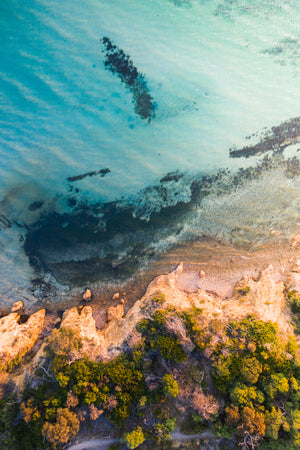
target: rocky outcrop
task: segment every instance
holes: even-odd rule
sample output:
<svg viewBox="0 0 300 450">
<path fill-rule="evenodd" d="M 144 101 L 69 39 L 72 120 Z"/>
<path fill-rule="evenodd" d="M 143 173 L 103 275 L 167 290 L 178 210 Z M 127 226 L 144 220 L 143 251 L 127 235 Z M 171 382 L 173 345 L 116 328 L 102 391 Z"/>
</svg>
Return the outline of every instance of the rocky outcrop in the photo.
<svg viewBox="0 0 300 450">
<path fill-rule="evenodd" d="M 76 306 L 70 309 L 65 311 L 61 323 L 61 328 L 70 328 L 74 330 L 78 336 L 82 338 L 83 347 L 81 352 L 89 354 L 90 358 L 98 356 L 104 345 L 104 341 L 103 337 L 96 327 L 96 323 L 93 317 L 93 312 L 91 306 L 86 306 L 79 310 Z"/>
<path fill-rule="evenodd" d="M 228 303 L 226 308 L 228 313 L 231 317 L 240 318 L 252 314 L 259 319 L 266 321 L 272 321 L 278 323 L 280 329 L 286 333 L 292 333 L 292 327 L 289 325 L 288 320 L 283 310 L 285 302 L 284 294 L 285 286 L 281 280 L 275 282 L 273 278 L 274 274 L 272 265 L 269 265 L 261 272 L 258 281 L 251 277 L 244 278 L 236 285 L 233 296 Z"/>
<path fill-rule="evenodd" d="M 295 290 L 300 293 L 300 260 L 296 259 L 293 264 L 290 272 L 287 277 L 286 284 L 289 290 Z"/>
<path fill-rule="evenodd" d="M 110 346 L 117 347 L 122 344 L 126 336 L 121 328 L 121 320 L 124 314 L 123 305 L 120 304 L 115 307 L 108 307 L 106 325 L 103 329 L 98 330 L 96 326 L 96 322 L 93 316 L 93 312 L 91 306 L 86 306 L 81 309 L 74 307 L 64 312 L 61 324 L 61 328 L 71 328 L 83 339 L 82 342 L 83 343 L 82 352 L 88 354 L 90 358 L 96 358 L 100 356 L 105 357 L 110 353 L 114 353 L 113 349 L 109 352 Z"/>
<path fill-rule="evenodd" d="M 261 271 L 259 278 L 257 280 L 252 277 L 243 278 L 240 282 L 236 284 L 233 295 L 230 299 L 226 299 L 213 292 L 209 292 L 201 288 L 194 292 L 187 292 L 178 281 L 182 275 L 184 265 L 180 264 L 175 271 L 169 274 L 158 277 L 150 284 L 143 300 L 145 304 L 158 291 L 165 295 L 165 302 L 164 306 L 172 306 L 179 310 L 185 310 L 193 307 L 200 308 L 208 320 L 218 317 L 226 320 L 239 319 L 247 316 L 251 314 L 257 318 L 266 321 L 270 320 L 279 324 L 281 329 L 286 332 L 291 333 L 292 329 L 283 312 L 284 300 L 284 292 L 285 286 L 281 280 L 275 282 L 273 278 L 273 267 L 270 265 Z"/>
<path fill-rule="evenodd" d="M 45 314 L 46 313 L 45 309 L 41 309 L 30 316 L 26 322 L 22 323 L 25 319 L 17 313 L 11 313 L 0 319 L 0 370 L 12 368 L 14 364 L 18 363 L 27 352 L 32 349 L 43 329 Z"/>
<path fill-rule="evenodd" d="M 169 274 L 159 276 L 151 282 L 143 298 L 135 303 L 124 318 L 123 304 L 108 309 L 106 325 L 103 329 L 98 330 L 92 314 L 92 309 L 88 306 L 82 308 L 81 312 L 76 308 L 72 308 L 64 313 L 61 327 L 71 327 L 78 332 L 81 337 L 85 339 L 85 350 L 97 357 L 101 356 L 105 358 L 114 356 L 119 353 L 125 340 L 136 334 L 136 325 L 142 318 L 150 316 L 157 305 L 155 298 L 160 297 L 163 303 L 161 307 L 166 308 L 171 307 L 179 311 L 194 308 L 200 308 L 207 321 L 218 318 L 226 322 L 233 319 L 240 319 L 251 314 L 260 320 L 277 322 L 284 333 L 291 334 L 292 328 L 283 312 L 284 300 L 284 285 L 282 281 L 274 281 L 273 267 L 269 266 L 262 271 L 258 279 L 247 277 L 241 280 L 235 287 L 232 298 L 228 299 L 200 288 L 187 290 L 182 282 L 183 276 L 183 264 L 180 264 L 177 269 Z"/>
<path fill-rule="evenodd" d="M 124 342 L 138 342 L 139 334 L 136 329 L 137 323 L 143 318 L 151 316 L 156 308 L 166 309 L 170 307 L 179 311 L 200 308 L 206 321 L 218 318 L 225 322 L 234 319 L 240 319 L 251 314 L 260 320 L 277 322 L 281 330 L 287 335 L 292 334 L 293 330 L 284 311 L 284 292 L 285 286 L 281 280 L 276 281 L 272 266 L 266 267 L 260 274 L 258 279 L 248 276 L 239 281 L 234 288 L 232 297 L 228 299 L 219 295 L 215 292 L 199 288 L 198 283 L 201 278 L 198 272 L 190 274 L 184 270 L 183 264 L 179 264 L 178 268 L 169 274 L 159 276 L 150 283 L 143 298 L 135 303 L 125 316 L 123 304 L 108 308 L 103 318 L 103 324 L 101 329 L 97 326 L 91 305 L 80 308 L 74 307 L 64 312 L 60 327 L 73 329 L 82 339 L 83 343 L 82 354 L 87 354 L 91 359 L 106 358 L 114 357 L 121 352 Z M 0 369 L 9 369 L 23 357 L 36 343 L 44 328 L 45 310 L 39 310 L 28 318 L 14 312 L 0 319 Z M 177 333 L 176 329 L 181 329 L 181 323 L 168 323 L 186 344 L 187 348 L 192 348 L 186 337 Z M 300 275 L 300 262 L 296 260 L 292 274 Z"/>
</svg>

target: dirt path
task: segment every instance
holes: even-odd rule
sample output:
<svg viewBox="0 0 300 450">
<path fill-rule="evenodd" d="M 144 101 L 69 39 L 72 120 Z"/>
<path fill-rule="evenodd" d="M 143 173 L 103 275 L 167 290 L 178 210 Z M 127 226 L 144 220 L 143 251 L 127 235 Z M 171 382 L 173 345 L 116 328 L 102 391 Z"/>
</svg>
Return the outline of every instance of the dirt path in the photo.
<svg viewBox="0 0 300 450">
<path fill-rule="evenodd" d="M 97 439 L 86 441 L 79 443 L 67 448 L 67 450 L 83 450 L 87 449 L 102 450 L 108 449 L 110 445 L 116 444 L 121 441 L 118 439 L 107 439 Z M 186 441 L 200 439 L 200 438 L 217 439 L 210 431 L 205 431 L 201 433 L 197 434 L 185 435 L 178 431 L 172 432 L 172 441 Z"/>
<path fill-rule="evenodd" d="M 101 439 L 97 439 L 86 441 L 73 445 L 72 446 L 67 448 L 67 450 L 83 450 L 88 449 L 103 450 L 107 449 L 112 445 L 119 443 L 121 441 L 118 439 L 107 439 L 103 438 Z"/>
</svg>

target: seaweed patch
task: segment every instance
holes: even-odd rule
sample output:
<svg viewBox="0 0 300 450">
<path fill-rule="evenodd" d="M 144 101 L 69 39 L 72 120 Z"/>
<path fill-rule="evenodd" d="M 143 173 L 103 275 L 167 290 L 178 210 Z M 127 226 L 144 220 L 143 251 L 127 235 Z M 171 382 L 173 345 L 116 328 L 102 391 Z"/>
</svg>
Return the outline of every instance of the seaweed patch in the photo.
<svg viewBox="0 0 300 450">
<path fill-rule="evenodd" d="M 111 172 L 109 168 L 105 168 L 105 169 L 98 170 L 89 172 L 79 175 L 71 177 L 68 177 L 67 180 L 69 182 L 73 182 L 84 179 L 84 178 L 89 177 L 95 176 L 100 174 L 102 178 L 107 174 Z"/>
<path fill-rule="evenodd" d="M 41 209 L 44 203 L 44 201 L 36 201 L 32 203 L 31 203 L 28 208 L 29 211 L 35 211 Z"/>
<path fill-rule="evenodd" d="M 178 182 L 184 175 L 178 171 L 174 171 L 176 172 L 170 172 L 162 178 L 160 179 L 160 183 L 164 183 L 166 182 L 173 181 Z"/>
<path fill-rule="evenodd" d="M 102 42 L 105 48 L 105 57 L 104 64 L 105 68 L 120 78 L 121 82 L 125 84 L 132 94 L 135 107 L 135 113 L 143 119 L 148 119 L 149 123 L 155 116 L 155 109 L 152 98 L 149 92 L 146 81 L 143 74 L 140 74 L 128 55 L 124 51 L 113 44 L 108 37 L 103 37 Z"/>
<path fill-rule="evenodd" d="M 299 62 L 300 50 L 300 40 L 293 38 L 285 38 L 278 44 L 272 47 L 262 50 L 261 53 L 273 57 L 274 62 L 283 65 L 289 65 L 297 67 Z"/>
<path fill-rule="evenodd" d="M 300 142 L 300 117 L 297 117 L 274 127 L 272 127 L 270 131 L 266 133 L 259 143 L 252 146 L 246 146 L 241 149 L 230 149 L 230 157 L 234 158 L 245 157 L 247 158 L 251 156 L 258 155 L 262 154 L 269 151 L 272 151 L 276 153 L 281 153 L 287 147 L 293 144 Z"/>
<path fill-rule="evenodd" d="M 174 4 L 176 7 L 180 8 L 187 7 L 191 7 L 192 5 L 192 1 L 194 0 L 170 0 L 170 2 Z"/>
<path fill-rule="evenodd" d="M 11 220 L 8 219 L 4 214 L 0 214 L 0 230 L 3 229 L 7 228 L 11 228 L 12 224 Z"/>
</svg>

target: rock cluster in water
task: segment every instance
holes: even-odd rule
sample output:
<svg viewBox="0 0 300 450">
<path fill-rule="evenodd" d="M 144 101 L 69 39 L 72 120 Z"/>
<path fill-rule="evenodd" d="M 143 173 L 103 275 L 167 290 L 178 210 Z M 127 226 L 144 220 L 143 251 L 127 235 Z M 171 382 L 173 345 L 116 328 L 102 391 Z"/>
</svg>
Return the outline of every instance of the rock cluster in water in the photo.
<svg viewBox="0 0 300 450">
<path fill-rule="evenodd" d="M 143 119 L 148 119 L 150 122 L 155 116 L 155 109 L 153 101 L 148 89 L 144 76 L 137 70 L 129 56 L 121 49 L 114 45 L 108 37 L 103 37 L 102 42 L 105 48 L 105 60 L 104 62 L 105 68 L 120 78 L 121 82 L 125 84 L 132 94 L 135 107 L 135 112 Z"/>
<path fill-rule="evenodd" d="M 258 144 L 250 146 L 246 146 L 241 149 L 230 149 L 230 157 L 234 158 L 243 157 L 249 158 L 248 157 L 264 153 L 270 151 L 278 152 L 282 152 L 287 146 L 298 143 L 300 142 L 300 117 L 298 117 L 285 122 L 277 126 L 272 127 L 270 131 L 264 136 Z"/>
</svg>

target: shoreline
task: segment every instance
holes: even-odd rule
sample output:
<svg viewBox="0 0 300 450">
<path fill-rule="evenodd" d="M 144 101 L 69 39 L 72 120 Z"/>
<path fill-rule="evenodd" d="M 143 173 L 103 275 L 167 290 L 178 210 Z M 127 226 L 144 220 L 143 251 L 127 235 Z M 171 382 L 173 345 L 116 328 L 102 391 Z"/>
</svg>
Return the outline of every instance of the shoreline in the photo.
<svg viewBox="0 0 300 450">
<path fill-rule="evenodd" d="M 145 285 L 138 281 L 138 277 L 127 290 L 128 301 L 124 301 L 120 298 L 105 300 L 96 296 L 82 308 L 74 307 L 68 310 L 65 304 L 62 320 L 49 313 L 47 318 L 45 309 L 34 313 L 24 322 L 18 312 L 2 319 L 3 336 L 6 349 L 11 349 L 11 361 L 7 362 L 8 371 L 4 372 L 3 385 L 10 378 L 21 392 L 25 385 L 26 380 L 34 379 L 37 367 L 43 366 L 43 356 L 46 340 L 51 332 L 55 336 L 59 328 L 73 331 L 78 336 L 84 339 L 80 352 L 80 358 L 76 358 L 76 350 L 72 358 L 81 359 L 87 354 L 92 362 L 101 361 L 105 364 L 109 361 L 117 361 L 117 356 L 127 347 L 132 350 L 139 341 L 136 325 L 146 316 L 145 323 L 155 316 L 157 311 L 166 311 L 168 327 L 175 326 L 174 330 L 186 353 L 191 358 L 187 364 L 182 366 L 182 373 L 176 365 L 173 373 L 179 384 L 183 382 L 190 369 L 200 362 L 192 357 L 192 353 L 198 341 L 193 342 L 187 331 L 180 334 L 181 327 L 176 328 L 181 311 L 186 311 L 201 317 L 203 329 L 216 334 L 217 340 L 209 340 L 202 356 L 209 359 L 223 327 L 227 324 L 239 320 L 251 320 L 255 317 L 258 323 L 273 324 L 274 331 L 278 325 L 279 333 L 287 339 L 293 332 L 292 315 L 285 308 L 286 291 L 290 291 L 294 283 L 300 284 L 300 235 L 295 235 L 289 240 L 268 244 L 255 249 L 209 240 L 199 240 L 186 244 L 178 245 L 168 252 L 147 271 L 141 279 Z M 81 448 L 95 444 L 107 444 L 98 421 L 94 429 L 98 438 L 97 442 L 87 437 L 85 427 L 76 437 L 77 439 L 70 448 Z M 15 336 L 16 330 L 19 336 L 19 344 L 15 345 Z M 176 262 L 176 270 L 167 271 Z M 181 400 L 173 407 L 181 408 Z M 190 440 L 191 436 L 187 434 L 184 440 Z M 49 376 L 48 369 L 44 367 L 45 374 Z M 111 435 L 111 439 L 115 442 L 116 435 Z M 207 384 L 213 388 L 209 377 Z M 168 275 L 161 275 L 164 268 Z M 200 339 L 199 350 L 203 351 Z M 138 333 L 143 333 L 143 329 L 138 329 Z M 296 340 L 299 344 L 299 336 L 295 336 Z M 190 372 L 190 380 L 195 380 Z M 144 285 L 148 287 L 144 294 Z M 202 370 L 206 370 L 203 362 Z"/>
<path fill-rule="evenodd" d="M 236 245 L 219 241 L 214 239 L 202 239 L 176 245 L 163 254 L 143 271 L 132 277 L 129 281 L 119 284 L 115 283 L 99 287 L 91 287 L 93 299 L 85 304 L 91 306 L 94 312 L 104 311 L 112 306 L 117 306 L 122 299 L 125 314 L 145 293 L 150 282 L 160 275 L 172 272 L 179 264 L 183 262 L 183 289 L 192 292 L 195 288 L 194 284 L 197 278 L 197 286 L 224 298 L 231 297 L 235 284 L 245 276 L 257 278 L 259 274 L 267 265 L 272 264 L 274 271 L 274 281 L 281 279 L 292 286 L 296 281 L 290 279 L 290 275 L 293 271 L 294 266 L 300 258 L 300 246 L 298 242 L 298 235 L 294 235 L 288 240 L 277 241 L 273 236 L 273 242 L 265 244 L 255 249 L 248 245 Z M 82 291 L 77 290 L 67 301 L 49 303 L 49 302 L 38 302 L 30 308 L 23 307 L 29 313 L 41 308 L 46 308 L 50 314 L 57 314 L 69 308 L 82 305 Z M 200 271 L 205 272 L 199 281 L 197 277 Z M 114 298 L 116 292 L 120 295 Z"/>
</svg>

